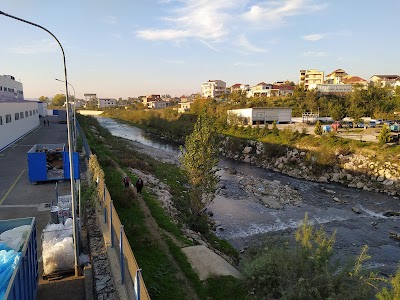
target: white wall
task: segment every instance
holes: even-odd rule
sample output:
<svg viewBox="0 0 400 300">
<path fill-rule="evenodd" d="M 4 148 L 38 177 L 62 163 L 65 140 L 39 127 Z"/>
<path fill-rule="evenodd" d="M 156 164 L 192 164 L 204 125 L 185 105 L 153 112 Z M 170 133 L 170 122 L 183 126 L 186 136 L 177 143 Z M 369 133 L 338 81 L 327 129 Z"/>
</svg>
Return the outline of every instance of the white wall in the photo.
<svg viewBox="0 0 400 300">
<path fill-rule="evenodd" d="M 36 127 L 40 124 L 38 109 L 38 102 L 33 102 L 25 101 L 23 102 L 12 102 L 0 103 L 0 115 L 2 119 L 2 125 L 0 125 L 0 151 L 17 140 L 24 135 Z M 15 120 L 15 113 L 21 113 L 22 112 L 24 117 L 17 120 Z M 11 122 L 6 124 L 6 117 L 7 113 L 11 115 Z M 25 114 L 26 110 L 28 112 L 28 116 L 26 118 Z M 30 111 L 32 111 L 32 115 L 30 115 Z"/>
</svg>

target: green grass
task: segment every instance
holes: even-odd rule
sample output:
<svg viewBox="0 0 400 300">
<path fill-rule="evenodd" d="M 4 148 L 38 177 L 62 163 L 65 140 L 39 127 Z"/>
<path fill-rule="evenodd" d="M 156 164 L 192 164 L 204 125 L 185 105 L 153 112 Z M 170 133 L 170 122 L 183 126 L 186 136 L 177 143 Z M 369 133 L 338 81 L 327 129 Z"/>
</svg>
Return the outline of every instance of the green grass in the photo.
<svg viewBox="0 0 400 300">
<path fill-rule="evenodd" d="M 168 257 L 158 245 L 157 241 L 153 240 L 145 224 L 145 217 L 133 195 L 122 187 L 122 175 L 115 167 L 112 160 L 118 162 L 123 170 L 130 175 L 132 182 L 137 178 L 128 172 L 129 163 L 139 156 L 146 169 L 169 186 L 175 204 L 184 206 L 187 187 L 187 182 L 179 168 L 173 165 L 162 163 L 129 149 L 129 145 L 121 139 L 113 137 L 109 132 L 98 125 L 96 120 L 85 117 L 81 122 L 92 150 L 96 154 L 105 174 L 105 180 L 124 229 L 136 258 L 143 271 L 143 277 L 152 299 L 186 299 L 185 288 L 176 278 L 176 272 Z M 185 256 L 177 245 L 173 243 L 169 237 L 164 236 L 170 252 L 182 271 L 189 280 L 199 299 L 225 299 L 223 298 L 214 298 L 215 292 L 207 287 L 201 282 Z M 179 240 L 187 245 L 191 244 L 181 233 L 180 226 L 176 224 L 167 216 L 155 197 L 144 189 L 142 195 L 159 227 L 172 234 Z M 211 238 L 211 242 L 221 251 L 225 250 L 227 254 L 234 253 L 235 258 L 238 255 L 228 243 L 219 239 L 212 234 L 207 238 Z M 220 278 L 208 279 L 211 285 L 217 286 Z M 130 160 L 121 159 L 121 154 L 128 156 Z M 96 128 L 98 133 L 90 131 L 89 127 Z M 104 136 L 104 140 L 100 136 Z"/>
</svg>

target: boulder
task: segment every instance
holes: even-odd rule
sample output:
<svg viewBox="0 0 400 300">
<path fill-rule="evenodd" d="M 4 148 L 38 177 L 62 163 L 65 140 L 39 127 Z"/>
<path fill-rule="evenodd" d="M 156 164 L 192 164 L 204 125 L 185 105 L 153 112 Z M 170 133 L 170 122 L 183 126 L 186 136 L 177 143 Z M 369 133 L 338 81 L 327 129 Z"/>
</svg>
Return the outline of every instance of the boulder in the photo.
<svg viewBox="0 0 400 300">
<path fill-rule="evenodd" d="M 247 146 L 247 148 L 246 146 L 242 152 L 243 154 L 247 154 L 251 152 L 252 151 L 252 147 Z"/>
</svg>

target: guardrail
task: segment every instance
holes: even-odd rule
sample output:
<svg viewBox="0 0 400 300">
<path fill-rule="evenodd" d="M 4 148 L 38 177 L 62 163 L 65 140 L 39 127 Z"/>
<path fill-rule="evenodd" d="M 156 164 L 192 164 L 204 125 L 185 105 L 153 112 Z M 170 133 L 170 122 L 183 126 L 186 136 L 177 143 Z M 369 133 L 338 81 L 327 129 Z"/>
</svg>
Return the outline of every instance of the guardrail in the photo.
<svg viewBox="0 0 400 300">
<path fill-rule="evenodd" d="M 124 225 L 122 224 L 114 206 L 111 197 L 104 180 L 104 173 L 99 164 L 98 163 L 96 155 L 92 155 L 84 133 L 78 125 L 80 135 L 82 139 L 86 154 L 89 159 L 89 169 L 91 173 L 93 183 L 96 183 L 98 196 L 104 210 L 104 218 L 103 222 L 107 224 L 107 229 L 109 232 L 111 247 L 115 249 L 119 254 L 118 257 L 121 280 L 121 284 L 125 285 L 128 296 L 129 299 L 144 300 L 150 300 L 150 298 L 139 267 L 129 243 L 128 239 L 124 231 Z"/>
</svg>

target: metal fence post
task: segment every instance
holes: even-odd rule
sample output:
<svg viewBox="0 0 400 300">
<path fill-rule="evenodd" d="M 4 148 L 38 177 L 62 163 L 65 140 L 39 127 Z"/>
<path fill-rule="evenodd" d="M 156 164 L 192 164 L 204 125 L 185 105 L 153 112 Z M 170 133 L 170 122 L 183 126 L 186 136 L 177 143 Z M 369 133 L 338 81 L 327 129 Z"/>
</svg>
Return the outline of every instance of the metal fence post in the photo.
<svg viewBox="0 0 400 300">
<path fill-rule="evenodd" d="M 121 284 L 124 284 L 124 260 L 123 243 L 123 239 L 124 225 L 121 225 L 120 232 L 120 246 L 119 244 L 120 252 L 120 260 L 121 278 Z"/>
<path fill-rule="evenodd" d="M 140 300 L 141 296 L 140 298 L 140 281 L 141 273 L 141 269 L 138 269 L 137 272 L 136 276 L 137 292 L 137 300 Z"/>
<path fill-rule="evenodd" d="M 104 211 L 104 223 L 107 223 L 107 210 L 105 201 L 106 199 L 106 187 L 104 183 L 103 195 L 103 199 Z"/>
<path fill-rule="evenodd" d="M 110 203 L 110 211 L 109 209 L 110 213 L 109 217 L 110 223 L 109 221 L 110 225 L 110 235 L 111 247 L 113 248 L 114 246 L 114 242 L 112 228 L 113 227 L 112 222 L 112 218 L 113 204 L 113 200 L 111 200 Z"/>
</svg>

